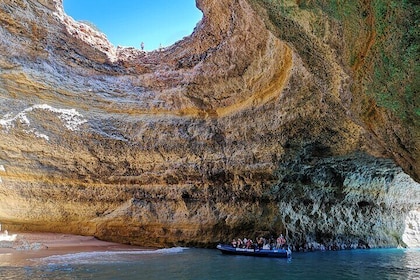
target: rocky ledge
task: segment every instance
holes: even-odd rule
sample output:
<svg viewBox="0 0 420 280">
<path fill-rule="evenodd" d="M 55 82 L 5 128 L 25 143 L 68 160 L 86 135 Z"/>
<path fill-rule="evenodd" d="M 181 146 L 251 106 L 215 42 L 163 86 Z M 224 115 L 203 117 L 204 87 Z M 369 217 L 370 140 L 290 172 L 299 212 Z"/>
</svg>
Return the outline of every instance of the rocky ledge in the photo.
<svg viewBox="0 0 420 280">
<path fill-rule="evenodd" d="M 371 247 L 419 245 L 420 187 L 420 154 L 419 96 L 415 94 L 416 45 L 415 33 L 406 32 L 414 25 L 416 3 L 412 1 L 358 1 L 336 6 L 325 1 L 197 0 L 197 6 L 204 14 L 193 33 L 170 47 L 151 52 L 112 46 L 103 34 L 75 21 L 64 13 L 61 0 L 4 0 L 0 5 L 0 220 L 7 229 L 23 231 L 44 231 L 92 235 L 105 240 L 149 246 L 193 245 L 210 246 L 233 237 L 285 234 L 289 244 L 304 248 L 316 244 L 341 247 L 362 245 Z"/>
</svg>

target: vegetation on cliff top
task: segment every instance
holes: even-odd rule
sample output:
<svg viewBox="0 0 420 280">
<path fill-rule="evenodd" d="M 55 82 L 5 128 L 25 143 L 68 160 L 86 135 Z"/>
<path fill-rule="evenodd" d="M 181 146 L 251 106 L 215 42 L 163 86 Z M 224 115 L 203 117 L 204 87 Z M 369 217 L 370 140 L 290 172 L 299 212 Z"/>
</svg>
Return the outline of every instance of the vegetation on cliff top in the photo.
<svg viewBox="0 0 420 280">
<path fill-rule="evenodd" d="M 351 68 L 355 81 L 352 92 L 375 99 L 376 105 L 391 111 L 410 126 L 420 127 L 420 97 L 417 91 L 420 87 L 419 80 L 416 76 L 419 72 L 420 42 L 419 22 L 420 5 L 418 1 L 412 0 L 377 0 L 355 1 L 331 0 L 251 0 L 250 3 L 257 3 L 266 9 L 271 22 L 277 28 L 282 39 L 291 43 L 298 48 L 301 40 L 308 42 L 307 38 L 302 39 L 302 37 L 314 35 L 322 41 L 326 32 L 325 22 L 329 20 L 329 25 L 339 25 L 344 39 L 344 47 L 331 46 L 344 53 L 343 57 L 347 66 Z M 312 34 L 308 35 L 299 34 L 299 31 L 291 32 L 291 27 L 297 29 L 299 18 L 309 13 L 312 18 Z M 298 50 L 301 56 L 310 55 L 312 51 L 308 49 L 310 45 L 304 43 L 305 49 Z"/>
</svg>

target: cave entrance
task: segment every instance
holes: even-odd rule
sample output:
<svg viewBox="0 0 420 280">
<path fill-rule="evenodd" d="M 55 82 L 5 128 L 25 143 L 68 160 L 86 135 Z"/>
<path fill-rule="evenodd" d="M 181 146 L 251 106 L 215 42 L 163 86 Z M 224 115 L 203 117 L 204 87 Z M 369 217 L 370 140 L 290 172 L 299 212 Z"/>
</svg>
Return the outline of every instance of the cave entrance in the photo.
<svg viewBox="0 0 420 280">
<path fill-rule="evenodd" d="M 144 0 L 140 1 L 124 0 L 64 0 L 63 3 L 65 13 L 78 21 L 83 22 L 100 31 L 105 34 L 110 42 L 115 46 L 132 47 L 149 51 L 169 46 L 180 40 L 184 37 L 190 35 L 202 17 L 202 13 L 196 6 L 195 0 L 185 0 L 181 1 L 165 0 Z"/>
</svg>

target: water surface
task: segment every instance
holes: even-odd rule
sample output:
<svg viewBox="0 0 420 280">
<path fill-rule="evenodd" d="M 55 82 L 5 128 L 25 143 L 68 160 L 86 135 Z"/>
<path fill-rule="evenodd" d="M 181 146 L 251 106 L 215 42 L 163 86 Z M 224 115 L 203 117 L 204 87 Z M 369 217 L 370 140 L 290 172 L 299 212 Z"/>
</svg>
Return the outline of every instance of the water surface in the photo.
<svg viewBox="0 0 420 280">
<path fill-rule="evenodd" d="M 293 253 L 292 259 L 276 259 L 223 255 L 218 250 L 200 249 L 173 248 L 154 251 L 132 251 L 86 252 L 45 257 L 32 259 L 31 264 L 23 266 L 0 266 L 0 279 L 159 279 L 260 279 L 383 279 L 420 279 L 420 249 L 380 249 L 302 253 Z"/>
</svg>

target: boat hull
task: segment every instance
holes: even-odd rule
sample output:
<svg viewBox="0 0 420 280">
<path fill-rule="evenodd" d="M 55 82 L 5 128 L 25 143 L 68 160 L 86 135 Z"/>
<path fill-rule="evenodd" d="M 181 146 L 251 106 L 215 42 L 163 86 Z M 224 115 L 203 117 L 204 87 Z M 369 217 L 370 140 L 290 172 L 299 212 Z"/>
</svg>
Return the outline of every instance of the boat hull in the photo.
<svg viewBox="0 0 420 280">
<path fill-rule="evenodd" d="M 280 249 L 275 249 L 271 250 L 267 249 L 253 249 L 237 248 L 230 246 L 232 245 L 226 245 L 220 244 L 216 247 L 224 254 L 231 255 L 235 255 L 252 256 L 259 257 L 280 258 L 290 258 L 291 256 L 291 252 L 290 250 Z"/>
</svg>

